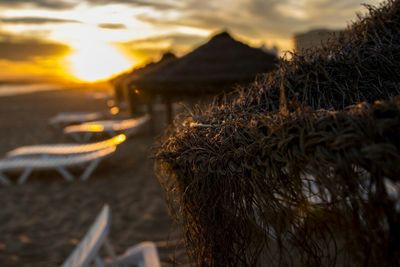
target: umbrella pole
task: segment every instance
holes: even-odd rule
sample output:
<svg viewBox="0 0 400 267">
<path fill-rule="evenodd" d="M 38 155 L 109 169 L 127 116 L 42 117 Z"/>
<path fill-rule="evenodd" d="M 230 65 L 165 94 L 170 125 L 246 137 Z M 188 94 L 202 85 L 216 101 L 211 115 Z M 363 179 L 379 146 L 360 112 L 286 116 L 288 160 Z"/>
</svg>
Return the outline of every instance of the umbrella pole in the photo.
<svg viewBox="0 0 400 267">
<path fill-rule="evenodd" d="M 166 103 L 166 107 L 167 123 L 168 125 L 172 124 L 173 120 L 173 116 L 172 103 L 170 98 L 168 97 L 167 96 L 165 103 Z"/>
<path fill-rule="evenodd" d="M 149 128 L 150 134 L 151 135 L 153 135 L 155 133 L 154 116 L 153 102 L 152 99 L 149 99 L 147 102 L 147 111 L 150 116 Z"/>
<path fill-rule="evenodd" d="M 133 116 L 137 115 L 137 111 L 136 100 L 136 96 L 133 91 L 133 88 L 128 87 L 125 89 L 126 91 L 125 93 L 129 109 L 129 111 L 132 117 L 135 117 Z"/>
</svg>

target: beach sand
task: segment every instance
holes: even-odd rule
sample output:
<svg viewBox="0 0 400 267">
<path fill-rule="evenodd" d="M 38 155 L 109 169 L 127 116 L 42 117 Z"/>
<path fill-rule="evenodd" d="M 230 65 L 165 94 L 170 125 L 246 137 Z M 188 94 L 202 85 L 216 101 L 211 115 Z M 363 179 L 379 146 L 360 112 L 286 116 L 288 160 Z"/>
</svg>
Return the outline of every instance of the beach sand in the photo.
<svg viewBox="0 0 400 267">
<path fill-rule="evenodd" d="M 122 253 L 129 247 L 141 241 L 150 240 L 156 242 L 163 266 L 171 266 L 173 261 L 186 262 L 180 234 L 169 218 L 162 190 L 157 181 L 153 171 L 153 163 L 149 156 L 155 138 L 149 136 L 146 130 L 120 146 L 114 155 L 104 160 L 87 182 L 76 181 L 68 184 L 57 172 L 44 172 L 34 173 L 24 185 L 0 186 L 0 265 L 9 267 L 18 266 L 60 266 L 86 232 L 105 203 L 110 204 L 112 215 L 110 238 L 118 253 Z M 102 111 L 106 109 L 105 101 L 91 98 L 86 91 L 76 89 L 50 92 L 42 92 L 16 96 L 0 97 L 0 157 L 10 150 L 23 145 L 28 145 L 63 142 L 72 142 L 58 131 L 48 126 L 48 119 L 59 112 L 78 111 Z"/>
</svg>

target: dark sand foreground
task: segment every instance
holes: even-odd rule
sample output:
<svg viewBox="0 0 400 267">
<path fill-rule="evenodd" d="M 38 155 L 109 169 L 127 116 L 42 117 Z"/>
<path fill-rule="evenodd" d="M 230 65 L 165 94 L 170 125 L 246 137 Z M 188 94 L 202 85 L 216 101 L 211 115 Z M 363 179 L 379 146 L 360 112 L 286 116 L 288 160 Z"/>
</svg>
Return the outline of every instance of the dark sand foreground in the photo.
<svg viewBox="0 0 400 267">
<path fill-rule="evenodd" d="M 119 254 L 129 247 L 140 241 L 149 240 L 156 242 L 164 266 L 170 266 L 175 261 L 182 262 L 185 257 L 178 232 L 173 226 L 168 216 L 162 191 L 153 173 L 153 162 L 148 158 L 154 138 L 144 132 L 122 144 L 112 157 L 106 158 L 88 181 L 68 183 L 55 172 L 45 172 L 35 173 L 23 186 L 13 185 L 8 187 L 0 186 L 0 265 L 9 267 L 18 266 L 59 266 L 70 253 L 93 221 L 105 202 L 110 205 L 112 213 L 112 223 L 110 239 Z M 0 158 L 9 150 L 24 145 L 64 142 L 72 142 L 59 132 L 49 127 L 47 123 L 48 119 L 59 112 L 76 111 L 103 111 L 106 107 L 104 100 L 96 100 L 89 97 L 87 93 L 81 90 L 65 90 L 61 91 L 36 93 L 27 95 L 0 97 Z"/>
</svg>

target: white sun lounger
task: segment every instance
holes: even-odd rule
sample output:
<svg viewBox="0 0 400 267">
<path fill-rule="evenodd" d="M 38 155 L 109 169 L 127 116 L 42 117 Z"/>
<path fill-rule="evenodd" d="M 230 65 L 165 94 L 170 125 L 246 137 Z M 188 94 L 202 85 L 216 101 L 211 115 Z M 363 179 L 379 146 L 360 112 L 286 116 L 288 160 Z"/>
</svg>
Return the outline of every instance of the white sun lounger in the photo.
<svg viewBox="0 0 400 267">
<path fill-rule="evenodd" d="M 57 128 L 61 128 L 71 124 L 81 123 L 98 120 L 105 116 L 104 115 L 104 114 L 100 112 L 63 112 L 49 119 L 49 124 Z"/>
<path fill-rule="evenodd" d="M 26 146 L 14 149 L 6 154 L 6 157 L 22 157 L 34 155 L 69 155 L 74 154 L 87 153 L 96 151 L 116 146 L 120 144 L 126 140 L 125 134 L 120 134 L 116 136 L 104 141 L 94 143 L 80 144 L 72 143 L 74 144 L 56 144 L 42 145 Z"/>
<path fill-rule="evenodd" d="M 110 136 L 114 136 L 119 133 L 124 133 L 127 137 L 135 133 L 141 129 L 150 119 L 150 115 L 146 115 L 139 118 L 131 119 L 119 120 L 115 120 L 97 121 L 85 123 L 78 125 L 74 125 L 68 126 L 64 128 L 64 133 L 72 137 L 78 141 L 87 141 L 91 138 L 96 134 L 105 134 Z"/>
<path fill-rule="evenodd" d="M 116 148 L 115 146 L 88 153 L 75 154 L 65 155 L 67 154 L 59 155 L 41 155 L 41 154 L 24 157 L 11 157 L 0 160 L 0 182 L 4 185 L 10 184 L 10 179 L 3 173 L 11 171 L 22 171 L 22 173 L 18 179 L 18 184 L 23 184 L 34 170 L 56 170 L 68 181 L 72 181 L 76 178 L 66 169 L 72 167 L 76 167 L 86 165 L 86 168 L 80 177 L 81 180 L 87 180 L 103 158 L 115 152 Z"/>
<path fill-rule="evenodd" d="M 122 255 L 117 257 L 115 254 L 111 245 L 107 238 L 110 230 L 111 218 L 109 206 L 105 205 L 92 226 L 84 237 L 72 253 L 61 266 L 64 267 L 83 267 L 94 266 L 99 267 L 110 266 L 127 267 L 131 266 L 146 267 L 160 267 L 160 263 L 156 247 L 153 242 L 144 242 L 130 248 Z M 100 249 L 104 246 L 105 250 L 110 258 L 110 261 L 105 261 L 99 256 Z"/>
</svg>

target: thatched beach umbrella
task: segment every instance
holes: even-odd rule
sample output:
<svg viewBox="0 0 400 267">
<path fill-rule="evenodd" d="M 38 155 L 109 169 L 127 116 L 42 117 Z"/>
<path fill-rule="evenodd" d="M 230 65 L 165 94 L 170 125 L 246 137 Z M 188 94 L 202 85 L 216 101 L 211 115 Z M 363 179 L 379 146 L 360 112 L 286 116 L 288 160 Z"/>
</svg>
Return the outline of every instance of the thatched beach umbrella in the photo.
<svg viewBox="0 0 400 267">
<path fill-rule="evenodd" d="M 253 81 L 256 75 L 268 72 L 275 69 L 278 60 L 275 55 L 256 48 L 251 47 L 232 38 L 228 32 L 222 32 L 212 37 L 209 41 L 178 60 L 157 70 L 134 81 L 134 84 L 152 93 L 164 95 L 185 94 L 192 94 L 197 95 L 202 92 L 221 92 L 221 87 L 228 87 L 236 83 Z"/>
<path fill-rule="evenodd" d="M 123 82 L 125 86 L 132 83 L 134 81 L 138 79 L 144 75 L 149 75 L 155 71 L 156 71 L 162 67 L 176 60 L 177 59 L 176 55 L 169 51 L 165 53 L 164 53 L 159 61 L 149 63 L 142 67 L 136 69 L 124 77 Z"/>
<path fill-rule="evenodd" d="M 110 79 L 109 82 L 112 86 L 114 89 L 114 97 L 116 102 L 118 103 L 122 101 L 123 100 L 123 96 L 122 83 L 123 79 L 133 71 L 135 70 L 133 70 L 131 71 L 122 73 Z"/>
<path fill-rule="evenodd" d="M 127 99 L 129 103 L 131 111 L 134 114 L 136 107 L 135 103 L 137 99 L 135 95 L 135 91 L 131 89 L 129 85 L 135 80 L 139 79 L 142 75 L 147 75 L 172 62 L 178 58 L 171 52 L 167 52 L 162 55 L 160 60 L 156 62 L 152 62 L 141 67 L 135 68 L 129 72 L 124 73 L 112 79 L 111 82 L 113 85 L 116 92 L 116 96 L 117 100 Z"/>
<path fill-rule="evenodd" d="M 156 157 L 158 176 L 167 194 L 172 214 L 183 227 L 189 254 L 196 266 L 400 266 L 400 192 L 399 187 L 400 167 L 400 99 L 393 100 L 400 92 L 400 0 L 388 0 L 377 8 L 369 7 L 369 14 L 351 26 L 345 38 L 336 38 L 325 46 L 296 55 L 289 61 L 282 62 L 278 71 L 227 99 L 220 105 L 212 105 L 180 116 L 161 141 Z"/>
<path fill-rule="evenodd" d="M 131 83 L 147 95 L 153 97 L 159 94 L 167 103 L 167 112 L 169 109 L 169 122 L 172 120 L 170 100 L 184 96 L 200 97 L 206 94 L 217 94 L 227 90 L 231 89 L 234 84 L 241 83 L 247 83 L 253 81 L 258 74 L 266 73 L 275 69 L 278 61 L 277 57 L 273 54 L 247 45 L 232 38 L 230 34 L 226 32 L 222 32 L 212 37 L 206 44 L 202 45 L 193 51 L 177 60 L 135 80 Z"/>
</svg>

